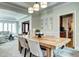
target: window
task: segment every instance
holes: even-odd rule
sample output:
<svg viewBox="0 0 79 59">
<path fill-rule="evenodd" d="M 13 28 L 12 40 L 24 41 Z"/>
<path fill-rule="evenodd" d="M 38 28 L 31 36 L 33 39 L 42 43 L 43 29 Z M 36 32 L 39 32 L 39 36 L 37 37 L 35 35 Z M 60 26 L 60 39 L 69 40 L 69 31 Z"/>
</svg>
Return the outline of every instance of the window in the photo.
<svg viewBox="0 0 79 59">
<path fill-rule="evenodd" d="M 16 33 L 16 23 L 13 23 L 12 26 L 12 33 Z"/>
<path fill-rule="evenodd" d="M 24 31 L 28 32 L 28 24 L 25 25 L 26 27 L 25 26 L 26 30 Z"/>
<path fill-rule="evenodd" d="M 16 23 L 0 23 L 0 31 L 8 31 L 12 33 L 16 33 Z"/>
<path fill-rule="evenodd" d="M 4 31 L 8 31 L 8 28 L 7 23 L 4 23 Z"/>
<path fill-rule="evenodd" d="M 0 23 L 0 31 L 3 31 L 3 23 Z"/>
<path fill-rule="evenodd" d="M 8 26 L 8 31 L 11 32 L 11 23 L 9 23 Z"/>
</svg>

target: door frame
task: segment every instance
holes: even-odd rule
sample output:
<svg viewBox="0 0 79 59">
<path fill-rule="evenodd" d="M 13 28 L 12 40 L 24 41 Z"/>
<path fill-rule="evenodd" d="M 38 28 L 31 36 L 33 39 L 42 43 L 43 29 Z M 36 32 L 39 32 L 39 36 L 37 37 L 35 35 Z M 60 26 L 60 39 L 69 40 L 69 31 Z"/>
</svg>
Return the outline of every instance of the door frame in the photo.
<svg viewBox="0 0 79 59">
<path fill-rule="evenodd" d="M 68 11 L 70 12 L 63 13 L 59 15 L 59 37 L 60 35 L 60 16 L 69 14 L 73 14 L 73 24 L 74 22 L 73 26 L 74 24 L 73 35 L 73 45 L 75 50 L 76 48 L 76 11 Z"/>
<path fill-rule="evenodd" d="M 30 22 L 29 21 L 25 21 L 23 22 L 22 23 L 22 33 L 28 34 L 27 33 L 26 31 L 25 33 L 26 29 L 25 28 L 26 28 L 26 24 L 28 24 L 28 31 L 29 33 L 30 26 Z M 24 24 L 24 27 L 23 26 Z M 23 31 L 24 31 L 24 32 L 23 33 Z"/>
</svg>

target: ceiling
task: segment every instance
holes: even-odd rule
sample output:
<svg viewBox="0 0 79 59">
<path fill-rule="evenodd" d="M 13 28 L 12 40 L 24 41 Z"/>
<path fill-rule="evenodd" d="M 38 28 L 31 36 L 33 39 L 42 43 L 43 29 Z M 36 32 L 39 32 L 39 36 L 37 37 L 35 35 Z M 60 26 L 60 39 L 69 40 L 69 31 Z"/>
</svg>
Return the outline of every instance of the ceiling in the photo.
<svg viewBox="0 0 79 59">
<path fill-rule="evenodd" d="M 30 15 L 27 11 L 27 8 L 31 6 L 33 6 L 34 2 L 0 2 L 0 20 L 15 20 L 13 21 L 18 20 L 24 17 L 28 17 Z M 62 4 L 59 2 L 48 2 L 48 7 L 57 5 L 58 4 Z M 45 9 L 40 9 L 40 11 L 44 10 Z"/>
<path fill-rule="evenodd" d="M 13 4 L 23 7 L 27 9 L 28 7 L 32 7 L 34 3 L 35 2 L 11 2 L 9 3 Z M 58 2 L 51 2 L 53 3 L 49 2 L 48 3 L 48 7 L 55 4 L 60 3 Z M 39 1 L 39 3 L 40 3 L 40 2 Z"/>
</svg>

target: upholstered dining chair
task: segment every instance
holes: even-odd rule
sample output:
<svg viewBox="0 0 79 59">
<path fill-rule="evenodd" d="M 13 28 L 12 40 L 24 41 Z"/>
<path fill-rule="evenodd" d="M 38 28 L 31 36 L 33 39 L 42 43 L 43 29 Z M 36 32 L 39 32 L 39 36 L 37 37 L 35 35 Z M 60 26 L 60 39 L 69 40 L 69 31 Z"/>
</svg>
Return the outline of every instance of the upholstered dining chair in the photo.
<svg viewBox="0 0 79 59">
<path fill-rule="evenodd" d="M 29 48 L 27 40 L 26 41 L 27 37 L 26 39 L 22 37 L 19 37 L 19 41 L 20 47 L 20 52 L 21 54 L 23 48 L 25 50 L 24 54 L 24 58 L 26 55 L 26 51 L 30 49 Z"/>
<path fill-rule="evenodd" d="M 30 51 L 30 58 L 32 54 L 33 55 L 37 57 L 43 57 L 44 55 L 42 49 L 40 47 L 39 43 L 33 40 L 34 39 L 31 39 L 27 40 L 29 45 Z"/>
<path fill-rule="evenodd" d="M 54 50 L 54 53 L 55 57 L 79 57 L 79 51 L 75 50 L 75 49 L 64 46 L 62 46 Z"/>
</svg>

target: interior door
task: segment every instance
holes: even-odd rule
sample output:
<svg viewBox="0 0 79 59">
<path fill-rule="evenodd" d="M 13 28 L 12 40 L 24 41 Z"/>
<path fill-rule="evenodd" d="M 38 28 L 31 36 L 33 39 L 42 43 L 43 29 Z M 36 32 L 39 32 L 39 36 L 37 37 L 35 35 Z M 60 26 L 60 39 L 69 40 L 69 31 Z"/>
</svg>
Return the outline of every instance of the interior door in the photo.
<svg viewBox="0 0 79 59">
<path fill-rule="evenodd" d="M 66 15 L 60 16 L 60 37 L 69 38 L 72 40 L 67 44 L 67 47 L 69 47 L 73 48 L 74 47 L 73 44 L 73 24 L 72 26 L 73 20 L 73 14 L 70 14 Z"/>
</svg>

